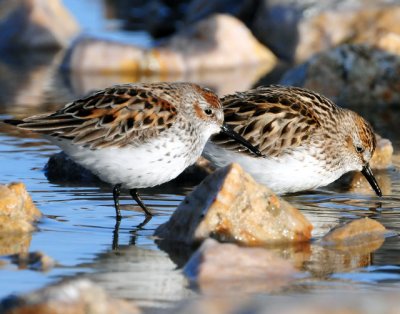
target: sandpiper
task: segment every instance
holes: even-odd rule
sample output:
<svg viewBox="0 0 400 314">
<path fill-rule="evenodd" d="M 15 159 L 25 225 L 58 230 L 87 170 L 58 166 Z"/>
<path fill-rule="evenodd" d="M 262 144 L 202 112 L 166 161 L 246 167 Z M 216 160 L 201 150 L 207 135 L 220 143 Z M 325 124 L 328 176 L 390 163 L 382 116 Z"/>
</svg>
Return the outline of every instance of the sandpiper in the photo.
<svg viewBox="0 0 400 314">
<path fill-rule="evenodd" d="M 355 112 L 341 108 L 325 97 L 309 90 L 293 87 L 272 86 L 258 88 L 226 96 L 221 99 L 224 109 L 225 123 L 242 136 L 265 156 L 261 158 L 255 158 L 232 140 L 222 134 L 212 136 L 212 141 L 207 144 L 203 154 L 217 166 L 223 166 L 233 162 L 238 162 L 260 182 L 265 184 L 277 193 L 281 194 L 311 189 L 327 185 L 349 171 L 361 171 L 366 178 L 378 196 L 382 196 L 381 191 L 373 175 L 368 163 L 372 156 L 376 145 L 376 139 L 370 124 Z"/>
<path fill-rule="evenodd" d="M 152 216 L 151 212 L 142 202 L 137 192 L 138 188 L 152 187 L 166 182 L 176 177 L 187 167 L 195 162 L 201 154 L 206 143 L 210 136 L 221 131 L 229 137 L 240 143 L 256 154 L 260 155 L 259 151 L 223 124 L 224 116 L 219 98 L 211 91 L 191 83 L 155 83 L 151 84 L 133 84 L 117 85 L 94 93 L 89 96 L 67 104 L 64 108 L 53 113 L 37 115 L 20 120 L 5 120 L 19 128 L 40 133 L 63 150 L 76 162 L 92 172 L 104 181 L 114 185 L 113 194 L 117 220 L 121 219 L 119 197 L 121 188 L 129 189 L 131 195 L 147 215 Z"/>
</svg>

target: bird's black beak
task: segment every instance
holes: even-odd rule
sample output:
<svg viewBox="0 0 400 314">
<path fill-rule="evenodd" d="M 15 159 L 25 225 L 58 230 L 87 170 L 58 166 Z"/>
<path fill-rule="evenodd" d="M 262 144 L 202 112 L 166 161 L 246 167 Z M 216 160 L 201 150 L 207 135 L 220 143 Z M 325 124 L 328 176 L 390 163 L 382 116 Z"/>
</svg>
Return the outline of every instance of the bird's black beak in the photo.
<svg viewBox="0 0 400 314">
<path fill-rule="evenodd" d="M 238 142 L 247 148 L 256 155 L 258 156 L 262 156 L 261 152 L 246 140 L 241 136 L 237 133 L 231 129 L 225 124 L 223 124 L 221 128 L 221 132 Z"/>
<path fill-rule="evenodd" d="M 380 188 L 373 174 L 369 165 L 370 164 L 366 164 L 362 169 L 361 172 L 365 177 L 371 186 L 372 188 L 379 197 L 382 197 L 382 193 Z"/>
</svg>

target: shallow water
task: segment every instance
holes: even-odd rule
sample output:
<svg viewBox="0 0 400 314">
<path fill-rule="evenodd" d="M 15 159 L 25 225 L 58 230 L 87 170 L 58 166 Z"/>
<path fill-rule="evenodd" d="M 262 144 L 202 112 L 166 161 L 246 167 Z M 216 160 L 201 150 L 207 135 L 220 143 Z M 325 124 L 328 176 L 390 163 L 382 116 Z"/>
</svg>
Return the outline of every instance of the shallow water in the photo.
<svg viewBox="0 0 400 314">
<path fill-rule="evenodd" d="M 32 290 L 69 276 L 89 277 L 104 286 L 112 295 L 138 301 L 140 305 L 151 307 L 163 307 L 180 300 L 198 295 L 198 290 L 192 289 L 182 275 L 179 268 L 186 260 L 189 252 L 175 248 L 174 252 L 165 252 L 159 248 L 152 237 L 155 228 L 167 220 L 180 202 L 194 187 L 190 184 L 169 185 L 142 191 L 143 200 L 158 214 L 143 227 L 143 214 L 133 203 L 125 193 L 122 197 L 124 217 L 116 233 L 111 187 L 79 184 L 70 185 L 48 182 L 43 169 L 49 157 L 60 150 L 37 136 L 0 124 L 0 183 L 24 182 L 34 201 L 44 215 L 37 226 L 37 230 L 29 237 L 17 238 L 11 242 L 0 238 L 0 252 L 4 253 L 0 260 L 0 297 Z M 304 275 L 290 285 L 257 291 L 262 297 L 272 293 L 276 295 L 321 294 L 337 291 L 397 291 L 400 286 L 400 246 L 398 236 L 390 236 L 382 243 L 374 243 L 352 251 L 325 250 L 313 244 L 302 248 L 275 248 L 277 253 L 294 261 Z M 67 102 L 92 90 L 120 82 L 135 81 L 158 81 L 161 77 L 113 76 L 82 76 L 61 74 L 56 70 L 61 56 L 30 56 L 21 60 L 17 55 L 0 62 L 0 84 L 2 91 L 0 98 L 0 119 L 25 116 L 58 108 Z M 394 167 L 375 173 L 386 195 L 381 199 L 362 189 L 349 190 L 342 186 L 334 186 L 310 192 L 287 196 L 288 200 L 301 209 L 314 225 L 313 236 L 317 238 L 339 223 L 360 217 L 370 217 L 377 220 L 395 233 L 400 231 L 400 158 L 396 156 Z M 259 72 L 249 69 L 226 73 L 214 73 L 188 79 L 213 87 L 222 94 L 248 88 L 259 79 Z M 400 136 L 397 123 L 400 117 L 400 110 L 392 108 L 353 108 L 371 121 L 377 132 L 391 140 L 395 147 L 395 154 L 400 148 Z M 47 272 L 31 270 L 11 263 L 7 255 L 17 253 L 20 246 L 29 247 L 29 251 L 41 251 L 56 260 L 58 264 Z M 180 80 L 189 78 L 173 77 Z"/>
<path fill-rule="evenodd" d="M 166 221 L 184 196 L 192 189 L 192 185 L 171 185 L 142 191 L 143 200 L 158 214 L 143 227 L 143 215 L 135 206 L 127 205 L 123 211 L 124 218 L 121 223 L 117 237 L 110 187 L 56 184 L 48 181 L 43 170 L 48 158 L 59 150 L 36 135 L 18 131 L 9 126 L 0 125 L 0 177 L 2 184 L 20 180 L 25 183 L 35 202 L 44 215 L 30 239 L 15 239 L 29 244 L 29 251 L 41 251 L 55 259 L 59 264 L 47 272 L 24 269 L 10 263 L 6 256 L 2 258 L 5 262 L 1 270 L 0 297 L 32 290 L 68 276 L 86 276 L 100 283 L 113 295 L 138 301 L 143 306 L 160 307 L 197 294 L 196 290 L 192 290 L 177 267 L 183 264 L 189 253 L 184 251 L 179 254 L 160 250 L 152 238 L 153 232 L 158 225 Z M 383 244 L 368 246 L 356 252 L 339 252 L 323 250 L 315 246 L 293 251 L 287 248 L 275 249 L 278 253 L 294 261 L 305 275 L 284 289 L 276 289 L 283 294 L 320 294 L 334 290 L 345 291 L 350 288 L 362 291 L 393 290 L 400 288 L 400 248 L 398 236 L 386 238 Z M 333 226 L 351 219 L 368 216 L 381 222 L 390 230 L 400 233 L 400 174 L 397 167 L 375 173 L 385 193 L 384 198 L 379 199 L 371 193 L 361 190 L 347 191 L 344 186 L 327 188 L 285 197 L 298 207 L 314 224 L 314 237 L 318 238 Z M 3 99 L 0 105 L 0 119 L 31 114 L 61 107 L 64 102 L 78 96 L 79 92 L 69 91 L 65 85 L 56 85 L 63 80 L 55 79 L 43 94 L 29 95 L 34 88 L 16 87 L 5 92 L 13 95 L 6 104 Z M 389 134 L 397 152 L 400 138 L 393 137 L 390 125 L 380 128 L 381 120 L 375 116 L 367 116 L 376 127 L 378 133 Z M 9 243 L 0 250 L 9 254 L 16 253 L 17 243 Z M 133 204 L 128 195 L 123 195 L 123 204 Z M 20 103 L 19 99 L 29 99 L 31 103 Z M 104 78 L 104 85 L 111 85 L 108 78 Z M 37 84 L 37 80 L 26 84 Z M 263 290 L 264 295 L 268 295 L 268 291 Z"/>
</svg>

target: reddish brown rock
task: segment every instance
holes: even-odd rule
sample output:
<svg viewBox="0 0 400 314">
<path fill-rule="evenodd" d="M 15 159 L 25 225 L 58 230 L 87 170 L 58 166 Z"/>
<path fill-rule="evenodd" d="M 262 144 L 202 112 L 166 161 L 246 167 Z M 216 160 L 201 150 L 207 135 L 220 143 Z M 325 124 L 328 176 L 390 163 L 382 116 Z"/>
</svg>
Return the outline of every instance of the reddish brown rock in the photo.
<svg viewBox="0 0 400 314">
<path fill-rule="evenodd" d="M 232 164 L 218 170 L 208 177 L 181 203 L 168 222 L 160 226 L 156 230 L 155 235 L 162 239 L 181 242 L 189 244 L 202 241 L 210 236 L 221 240 L 235 241 L 247 245 L 253 245 L 267 243 L 288 243 L 306 241 L 310 240 L 312 227 L 308 221 L 298 210 L 276 195 L 268 188 L 258 183 L 237 164 Z"/>
<path fill-rule="evenodd" d="M 222 244 L 212 239 L 207 239 L 201 246 L 192 256 L 184 268 L 185 275 L 192 281 L 197 283 L 202 290 L 203 293 L 218 294 L 222 291 L 225 293 L 237 293 L 239 287 L 240 293 L 246 292 L 277 291 L 290 282 L 294 277 L 297 272 L 291 263 L 265 248 L 258 248 L 241 247 L 235 244 Z"/>
<path fill-rule="evenodd" d="M 89 314 L 137 314 L 141 312 L 136 305 L 131 302 L 115 299 L 109 296 L 99 285 L 87 280 L 76 280 L 74 281 L 68 281 L 53 285 L 37 291 L 23 295 L 17 296 L 11 296 L 3 300 L 0 304 L 0 312 L 4 314 L 28 314 L 32 313 L 53 314 L 78 314 L 82 313 Z"/>
</svg>

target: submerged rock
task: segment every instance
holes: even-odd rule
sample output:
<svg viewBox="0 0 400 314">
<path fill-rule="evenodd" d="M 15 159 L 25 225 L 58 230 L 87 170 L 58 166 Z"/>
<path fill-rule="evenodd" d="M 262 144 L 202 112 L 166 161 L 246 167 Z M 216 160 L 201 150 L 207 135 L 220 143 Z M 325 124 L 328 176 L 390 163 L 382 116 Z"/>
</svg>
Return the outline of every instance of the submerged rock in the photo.
<svg viewBox="0 0 400 314">
<path fill-rule="evenodd" d="M 0 22 L 0 48 L 8 48 L 13 49 L 17 48 L 44 49 L 54 49 L 66 47 L 79 31 L 79 27 L 75 20 L 65 8 L 60 0 L 21 0 L 17 1 L 2 2 Z"/>
<path fill-rule="evenodd" d="M 388 230 L 378 221 L 368 218 L 359 218 L 336 226 L 329 231 L 322 237 L 313 243 L 310 250 L 311 254 L 303 264 L 304 266 L 303 270 L 311 273 L 315 276 L 323 278 L 329 276 L 333 273 L 342 273 L 351 271 L 355 269 L 370 266 L 373 262 L 373 257 L 372 253 L 378 249 L 383 245 L 386 236 L 390 234 Z"/>
<path fill-rule="evenodd" d="M 155 73 L 189 73 L 199 71 L 214 71 L 226 69 L 232 69 L 239 66 L 244 66 L 268 64 L 270 70 L 276 63 L 276 58 L 268 49 L 258 42 L 244 24 L 235 18 L 227 15 L 215 15 L 190 26 L 165 41 L 162 45 L 150 49 L 146 49 L 110 41 L 83 38 L 75 42 L 63 63 L 63 67 L 67 68 L 73 71 L 112 72 Z"/>
<path fill-rule="evenodd" d="M 237 164 L 232 164 L 218 170 L 209 176 L 189 195 L 185 198 L 171 217 L 169 221 L 158 227 L 154 234 L 162 239 L 190 244 L 200 242 L 209 237 L 213 237 L 223 241 L 227 240 L 249 245 L 268 243 L 286 243 L 306 241 L 310 239 L 312 226 L 308 221 L 298 210 L 282 199 L 277 196 L 268 188 L 258 183 Z"/>
<path fill-rule="evenodd" d="M 237 293 L 239 287 L 240 293 L 247 292 L 267 292 L 278 291 L 292 280 L 297 272 L 291 263 L 267 249 L 257 247 L 253 248 L 245 247 L 241 247 L 235 244 L 226 243 L 222 244 L 212 239 L 207 239 L 193 255 L 185 266 L 183 270 L 186 276 L 200 287 L 203 293 L 213 294 L 217 294 L 222 290 L 226 293 Z"/>
<path fill-rule="evenodd" d="M 30 232 L 34 230 L 33 224 L 41 215 L 40 211 L 34 204 L 23 183 L 13 183 L 5 185 L 0 185 L 0 235 L 16 233 L 21 233 Z"/>
<path fill-rule="evenodd" d="M 56 264 L 55 260 L 49 256 L 41 252 L 37 251 L 38 252 L 21 252 L 17 254 L 10 256 L 11 261 L 18 266 L 19 269 L 26 269 L 42 271 L 47 271 L 54 267 Z"/>
<path fill-rule="evenodd" d="M 322 238 L 322 242 L 332 245 L 339 246 L 348 245 L 363 245 L 369 241 L 380 240 L 383 242 L 385 235 L 388 231 L 386 229 L 382 224 L 375 220 L 365 217 L 367 218 L 357 219 L 349 222 L 341 226 L 336 227 L 328 233 Z"/>
<path fill-rule="evenodd" d="M 390 105 L 397 106 L 400 102 L 400 56 L 392 54 L 375 47 L 367 45 L 344 45 L 328 51 L 320 53 L 311 58 L 303 64 L 287 72 L 283 77 L 279 84 L 290 85 L 307 88 L 320 93 L 331 99 L 335 102 L 345 107 L 359 105 L 371 106 L 384 105 Z"/>
<path fill-rule="evenodd" d="M 88 280 L 73 280 L 59 283 L 34 292 L 23 295 L 15 296 L 11 296 L 2 300 L 0 304 L 0 312 L 4 314 L 48 313 L 56 314 L 75 313 L 100 314 L 137 314 L 141 312 L 134 303 L 112 298 L 98 285 Z"/>
</svg>

